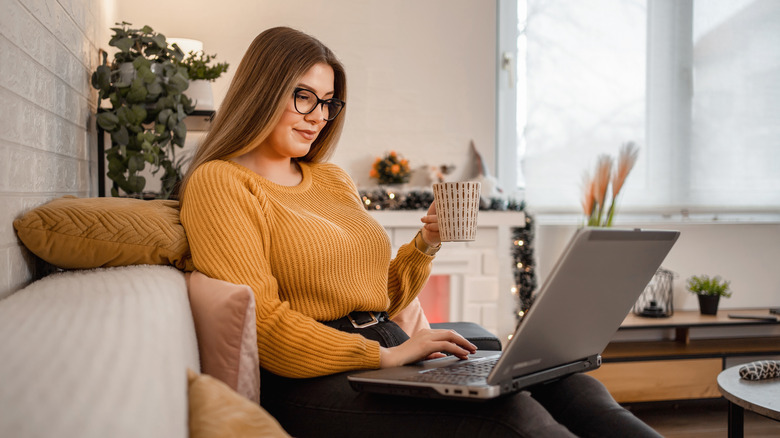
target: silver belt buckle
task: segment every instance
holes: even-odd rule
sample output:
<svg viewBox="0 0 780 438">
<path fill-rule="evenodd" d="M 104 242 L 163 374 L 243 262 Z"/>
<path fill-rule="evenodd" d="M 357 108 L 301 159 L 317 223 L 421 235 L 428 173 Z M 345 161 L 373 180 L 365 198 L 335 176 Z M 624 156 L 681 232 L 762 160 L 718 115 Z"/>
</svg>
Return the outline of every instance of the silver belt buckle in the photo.
<svg viewBox="0 0 780 438">
<path fill-rule="evenodd" d="M 355 321 L 352 317 L 351 314 L 348 314 L 347 317 L 355 329 L 356 328 L 361 329 L 375 325 L 379 323 L 379 321 L 377 317 L 374 313 L 375 312 L 368 311 L 370 312 L 366 312 L 371 316 L 372 320 L 366 323 L 360 324 Z"/>
</svg>

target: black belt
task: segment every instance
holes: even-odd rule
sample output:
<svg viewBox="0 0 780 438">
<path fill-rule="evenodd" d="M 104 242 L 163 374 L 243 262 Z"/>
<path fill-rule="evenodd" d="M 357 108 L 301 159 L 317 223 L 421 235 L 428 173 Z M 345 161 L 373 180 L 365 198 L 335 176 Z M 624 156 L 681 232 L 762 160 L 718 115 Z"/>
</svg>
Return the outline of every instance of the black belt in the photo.
<svg viewBox="0 0 780 438">
<path fill-rule="evenodd" d="M 324 324 L 334 328 L 341 329 L 350 326 L 354 328 L 359 329 L 370 327 L 382 322 L 389 321 L 389 317 L 387 312 L 355 311 L 342 318 L 336 320 L 321 322 Z"/>
</svg>

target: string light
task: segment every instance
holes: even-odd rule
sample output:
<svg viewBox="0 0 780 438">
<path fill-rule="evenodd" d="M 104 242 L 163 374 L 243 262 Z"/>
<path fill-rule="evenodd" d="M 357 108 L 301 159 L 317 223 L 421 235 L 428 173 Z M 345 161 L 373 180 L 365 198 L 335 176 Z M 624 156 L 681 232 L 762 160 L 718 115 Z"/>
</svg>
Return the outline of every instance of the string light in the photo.
<svg viewBox="0 0 780 438">
<path fill-rule="evenodd" d="M 517 305 L 514 313 L 518 323 L 524 316 L 531 305 L 533 300 L 533 293 L 536 288 L 536 282 L 533 265 L 533 243 L 534 229 L 532 216 L 526 213 L 525 222 L 525 227 L 512 228 L 512 251 L 514 266 L 514 276 L 515 284 L 510 290 L 517 301 Z"/>
</svg>

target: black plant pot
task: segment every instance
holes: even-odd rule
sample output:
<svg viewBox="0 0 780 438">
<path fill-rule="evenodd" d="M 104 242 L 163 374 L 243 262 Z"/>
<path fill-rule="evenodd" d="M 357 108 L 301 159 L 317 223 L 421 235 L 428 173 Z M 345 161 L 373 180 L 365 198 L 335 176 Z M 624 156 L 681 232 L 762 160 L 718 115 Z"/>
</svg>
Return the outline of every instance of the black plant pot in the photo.
<svg viewBox="0 0 780 438">
<path fill-rule="evenodd" d="M 704 315 L 716 315 L 718 308 L 720 296 L 716 295 L 697 295 L 699 301 L 700 313 Z"/>
</svg>

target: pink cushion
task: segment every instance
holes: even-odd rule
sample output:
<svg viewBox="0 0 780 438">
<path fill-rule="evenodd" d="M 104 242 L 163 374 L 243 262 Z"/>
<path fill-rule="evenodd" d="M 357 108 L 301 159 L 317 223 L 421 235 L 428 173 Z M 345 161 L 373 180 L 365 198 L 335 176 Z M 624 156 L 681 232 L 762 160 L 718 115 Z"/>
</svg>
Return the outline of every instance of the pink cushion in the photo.
<svg viewBox="0 0 780 438">
<path fill-rule="evenodd" d="M 254 294 L 248 285 L 237 285 L 208 277 L 201 272 L 195 271 L 186 275 L 191 308 L 197 336 L 202 372 L 218 379 L 240 394 L 259 404 L 260 381 Z"/>
<path fill-rule="evenodd" d="M 430 325 L 428 320 L 425 315 L 418 298 L 415 298 L 406 308 L 391 318 L 395 322 L 410 336 L 422 329 L 429 329 Z"/>
</svg>

